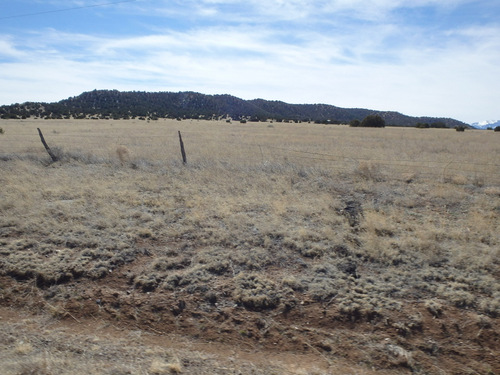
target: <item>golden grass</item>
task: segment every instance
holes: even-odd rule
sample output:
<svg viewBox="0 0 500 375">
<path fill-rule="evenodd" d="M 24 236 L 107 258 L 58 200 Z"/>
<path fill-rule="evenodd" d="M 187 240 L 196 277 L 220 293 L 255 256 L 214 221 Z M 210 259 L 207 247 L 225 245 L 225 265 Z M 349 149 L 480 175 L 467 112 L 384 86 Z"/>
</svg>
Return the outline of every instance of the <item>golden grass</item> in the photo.
<svg viewBox="0 0 500 375">
<path fill-rule="evenodd" d="M 250 166 L 260 163 L 292 164 L 297 166 L 323 168 L 339 172 L 356 172 L 362 177 L 369 179 L 381 179 L 385 176 L 401 180 L 419 178 L 426 178 L 460 184 L 474 183 L 479 184 L 499 183 L 498 168 L 494 155 L 498 153 L 496 134 L 486 131 L 472 130 L 462 133 L 447 129 L 418 129 L 398 128 L 372 129 L 302 123 L 298 124 L 268 123 L 251 123 L 247 124 L 191 120 L 179 121 L 162 119 L 149 122 L 137 120 L 28 120 L 4 120 L 0 122 L 5 134 L 0 136 L 1 151 L 3 155 L 17 154 L 45 156 L 45 151 L 40 142 L 36 128 L 41 128 L 49 145 L 81 159 L 139 163 L 145 160 L 158 163 L 180 160 L 177 130 L 182 132 L 189 162 L 193 164 L 220 163 L 235 166 Z"/>
<path fill-rule="evenodd" d="M 492 155 L 498 155 L 499 143 L 493 132 L 432 129 L 366 129 L 310 124 L 228 123 L 203 121 L 160 121 L 25 120 L 0 122 L 5 134 L 0 135 L 0 244 L 1 250 L 0 275 L 30 283 L 64 317 L 65 284 L 75 280 L 100 280 L 147 255 L 149 260 L 128 279 L 135 290 L 147 293 L 190 294 L 206 302 L 200 309 L 237 305 L 252 311 L 292 309 L 305 299 L 334 309 L 346 321 L 373 321 L 407 309 L 413 303 L 421 304 L 436 318 L 450 305 L 496 321 L 500 315 L 498 271 L 500 264 L 500 168 Z M 147 364 L 149 373 L 183 373 L 182 365 L 153 355 Z M 12 355 L 29 355 L 42 372 L 51 358 L 34 357 L 35 350 L 18 343 Z M 57 149 L 62 161 L 51 163 L 35 132 L 40 126 L 50 147 Z M 181 129 L 187 152 L 188 164 L 181 163 L 177 132 Z M 405 367 L 417 366 L 418 358 L 405 351 L 399 356 Z M 4 300 L 16 300 L 16 291 L 2 288 L 0 297 Z M 400 323 L 397 328 L 406 335 L 414 329 Z"/>
</svg>

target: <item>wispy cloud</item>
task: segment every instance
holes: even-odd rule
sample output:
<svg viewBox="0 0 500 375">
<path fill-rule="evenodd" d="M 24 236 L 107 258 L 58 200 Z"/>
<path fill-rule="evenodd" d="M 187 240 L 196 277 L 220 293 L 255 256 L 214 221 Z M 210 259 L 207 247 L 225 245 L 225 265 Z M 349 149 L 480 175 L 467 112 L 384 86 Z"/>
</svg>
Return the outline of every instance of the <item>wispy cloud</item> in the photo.
<svg viewBox="0 0 500 375">
<path fill-rule="evenodd" d="M 16 47 L 14 43 L 12 41 L 10 37 L 6 37 L 8 38 L 0 39 L 0 62 L 5 61 L 9 61 L 13 59 L 21 59 L 24 57 L 26 57 L 26 53 Z"/>
<path fill-rule="evenodd" d="M 461 7 L 474 5 L 468 0 L 375 0 L 368 2 L 359 0 L 245 1 L 225 0 L 138 1 L 104 14 L 102 23 L 55 26 L 34 27 L 27 23 L 21 28 L 11 27 L 4 32 L 0 23 L 0 85 L 9 89 L 0 94 L 0 103 L 29 100 L 56 100 L 96 88 L 113 88 L 125 90 L 192 90 L 208 93 L 228 93 L 247 98 L 261 97 L 296 102 L 321 102 L 342 106 L 394 110 L 415 115 L 449 116 L 468 121 L 499 117 L 493 98 L 499 95 L 494 83 L 500 79 L 500 23 L 494 22 L 464 21 Z M 486 1 L 488 8 L 481 10 L 485 15 L 494 6 Z M 97 4 L 97 0 L 70 4 Z M 69 6 L 66 1 L 59 6 Z"/>
</svg>

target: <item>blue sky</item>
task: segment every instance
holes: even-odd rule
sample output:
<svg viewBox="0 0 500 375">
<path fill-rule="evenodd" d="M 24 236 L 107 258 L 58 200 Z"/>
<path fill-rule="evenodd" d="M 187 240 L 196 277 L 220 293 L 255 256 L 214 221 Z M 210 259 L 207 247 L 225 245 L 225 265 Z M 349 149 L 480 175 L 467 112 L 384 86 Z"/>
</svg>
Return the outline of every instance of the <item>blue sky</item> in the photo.
<svg viewBox="0 0 500 375">
<path fill-rule="evenodd" d="M 0 2 L 0 105 L 29 101 L 56 101 L 95 89 L 151 91 L 195 91 L 207 94 L 230 94 L 246 99 L 260 98 L 297 103 L 324 103 L 339 106 L 398 111 L 409 115 L 451 117 L 467 122 L 500 119 L 500 0 L 488 0 L 187 0 L 18 0 Z"/>
</svg>

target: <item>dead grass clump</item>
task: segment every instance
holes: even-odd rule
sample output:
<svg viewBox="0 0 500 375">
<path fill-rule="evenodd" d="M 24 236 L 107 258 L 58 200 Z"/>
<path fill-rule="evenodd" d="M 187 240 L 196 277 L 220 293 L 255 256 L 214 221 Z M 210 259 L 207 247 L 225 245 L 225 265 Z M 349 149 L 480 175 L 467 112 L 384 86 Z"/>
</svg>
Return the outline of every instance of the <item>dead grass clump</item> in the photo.
<svg viewBox="0 0 500 375">
<path fill-rule="evenodd" d="M 147 239 L 152 238 L 150 239 L 154 238 L 154 236 L 153 231 L 149 228 L 138 228 L 136 231 L 137 236 L 140 238 Z"/>
<path fill-rule="evenodd" d="M 446 285 L 442 285 L 438 287 L 437 293 L 443 298 L 453 303 L 456 307 L 465 308 L 474 306 L 476 303 L 476 296 L 472 293 L 468 291 L 468 285 L 453 282 Z"/>
<path fill-rule="evenodd" d="M 189 293 L 201 292 L 204 293 L 210 289 L 210 283 L 215 276 L 208 271 L 206 266 L 201 265 L 197 265 L 184 270 L 171 274 L 167 274 L 165 279 L 161 283 L 161 287 L 167 290 L 175 290 L 179 288 L 182 288 Z"/>
<path fill-rule="evenodd" d="M 424 302 L 424 305 L 427 309 L 433 316 L 437 318 L 441 316 L 443 312 L 443 307 L 441 303 L 439 301 L 435 300 L 428 300 Z"/>
<path fill-rule="evenodd" d="M 493 294 L 491 298 L 481 298 L 479 301 L 479 308 L 485 313 L 494 318 L 496 318 L 500 317 L 500 291 L 498 291 Z"/>
<path fill-rule="evenodd" d="M 239 249 L 231 254 L 231 259 L 235 265 L 241 270 L 256 271 L 260 271 L 265 269 L 274 263 L 277 259 L 273 259 L 269 251 L 269 250 L 261 248 L 251 248 L 249 249 Z"/>
<path fill-rule="evenodd" d="M 309 258 L 318 258 L 323 256 L 330 248 L 330 242 L 325 235 L 315 230 L 303 228 L 299 228 L 288 235 L 283 239 L 283 246 L 291 250 L 298 252 L 301 256 Z"/>
<path fill-rule="evenodd" d="M 393 237 L 396 231 L 395 222 L 394 218 L 387 214 L 386 213 L 374 210 L 365 210 L 364 215 L 364 219 L 362 225 L 362 230 L 366 230 L 374 234 L 379 237 Z"/>
<path fill-rule="evenodd" d="M 397 329 L 398 332 L 401 336 L 406 337 L 410 336 L 413 332 L 421 332 L 423 328 L 423 320 L 421 314 L 414 314 L 409 316 L 406 320 L 398 322 L 393 323 L 392 326 Z"/>
<path fill-rule="evenodd" d="M 453 184 L 458 185 L 465 185 L 469 182 L 467 177 L 463 175 L 458 174 L 450 177 L 446 180 Z"/>
<path fill-rule="evenodd" d="M 394 366 L 398 366 L 406 367 L 412 369 L 415 363 L 413 359 L 412 353 L 402 347 L 398 345 L 386 343 L 383 348 L 384 354 L 388 355 L 389 362 Z"/>
<path fill-rule="evenodd" d="M 355 252 L 366 260 L 379 263 L 386 265 L 396 265 L 401 264 L 410 259 L 405 256 L 405 251 L 402 249 L 394 242 L 390 239 L 382 237 L 373 232 L 365 232 L 360 235 L 362 246 Z"/>
<path fill-rule="evenodd" d="M 284 277 L 281 282 L 284 287 L 289 288 L 290 288 L 295 291 L 300 292 L 304 292 L 307 288 L 307 286 L 304 280 L 300 280 L 295 277 L 296 276 L 290 275 Z"/>
<path fill-rule="evenodd" d="M 260 274 L 241 274 L 236 277 L 235 282 L 235 289 L 233 293 L 233 297 L 236 302 L 241 304 L 246 308 L 250 310 L 263 310 L 276 308 L 280 302 L 280 296 L 274 283 L 270 280 Z"/>
<path fill-rule="evenodd" d="M 178 269 L 182 269 L 188 266 L 191 262 L 189 258 L 185 257 L 161 257 L 161 256 L 154 259 L 152 263 L 150 268 L 155 271 L 162 272 Z"/>
<path fill-rule="evenodd" d="M 345 285 L 345 281 L 339 277 L 340 273 L 333 265 L 327 264 L 318 264 L 311 268 L 311 275 L 302 278 L 299 285 L 303 285 L 307 286 L 307 293 L 310 294 L 313 300 L 320 302 L 328 302 L 337 296 L 341 287 Z"/>
<path fill-rule="evenodd" d="M 215 248 L 207 248 L 197 252 L 192 261 L 199 264 L 210 273 L 214 275 L 222 275 L 226 273 L 230 269 L 231 265 L 231 252 L 229 249 Z"/>
<path fill-rule="evenodd" d="M 41 358 L 37 359 L 33 359 L 22 363 L 19 367 L 19 371 L 18 375 L 51 375 L 52 373 L 47 362 L 46 358 Z"/>
<path fill-rule="evenodd" d="M 484 193 L 490 196 L 496 197 L 494 196 L 500 197 L 500 187 L 496 186 L 489 186 L 484 189 Z"/>
<path fill-rule="evenodd" d="M 218 261 L 210 262 L 206 267 L 207 271 L 215 275 L 222 275 L 226 273 L 230 270 L 231 265 L 230 261 L 226 260 L 220 260 Z"/>
<path fill-rule="evenodd" d="M 349 277 L 358 278 L 360 277 L 357 270 L 358 268 L 358 262 L 357 260 L 351 257 L 347 257 L 349 258 L 344 258 L 338 261 L 336 265 L 339 270 L 344 274 Z"/>
<path fill-rule="evenodd" d="M 128 149 L 124 146 L 121 145 L 116 148 L 116 154 L 121 164 L 123 165 L 127 162 L 130 161 L 130 154 Z"/>
<path fill-rule="evenodd" d="M 153 291 L 158 287 L 161 280 L 161 279 L 158 274 L 153 274 L 149 273 L 147 274 L 143 274 L 138 276 L 134 278 L 134 284 L 136 288 L 140 288 L 143 292 L 149 292 Z"/>
<path fill-rule="evenodd" d="M 162 359 L 154 359 L 151 364 L 149 369 L 149 373 L 156 375 L 175 374 L 180 374 L 182 371 L 182 367 L 179 361 L 171 362 L 166 362 Z"/>
<path fill-rule="evenodd" d="M 88 275 L 89 279 L 94 280 L 102 279 L 107 276 L 110 272 L 111 271 L 107 264 L 103 262 L 95 264 L 87 273 L 87 277 Z"/>
<path fill-rule="evenodd" d="M 352 289 L 350 288 L 337 298 L 338 307 L 341 314 L 345 315 L 350 321 L 357 321 L 363 319 L 370 320 L 380 315 L 382 310 L 378 298 L 374 295 L 360 288 L 353 285 Z"/>
<path fill-rule="evenodd" d="M 303 279 L 301 283 L 303 285 L 307 285 L 307 290 L 308 294 L 312 297 L 314 301 L 321 302 L 328 302 L 334 298 L 338 295 L 338 288 L 339 284 L 343 281 L 333 280 L 327 277 L 320 276 L 316 276 L 311 279 Z"/>
<path fill-rule="evenodd" d="M 378 182 L 384 181 L 384 176 L 382 172 L 379 164 L 374 163 L 366 161 L 361 161 L 358 165 L 354 172 L 355 174 L 363 179 L 371 181 Z"/>
<path fill-rule="evenodd" d="M 28 342 L 20 341 L 13 351 L 17 354 L 23 355 L 26 355 L 30 353 L 34 350 L 33 346 Z"/>
</svg>

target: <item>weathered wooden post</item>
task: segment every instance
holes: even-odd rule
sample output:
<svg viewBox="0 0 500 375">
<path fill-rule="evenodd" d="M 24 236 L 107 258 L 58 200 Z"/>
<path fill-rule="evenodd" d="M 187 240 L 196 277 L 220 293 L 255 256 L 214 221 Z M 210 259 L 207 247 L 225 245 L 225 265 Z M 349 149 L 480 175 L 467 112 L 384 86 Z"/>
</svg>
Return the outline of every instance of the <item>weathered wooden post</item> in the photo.
<svg viewBox="0 0 500 375">
<path fill-rule="evenodd" d="M 59 160 L 57 156 L 53 153 L 47 144 L 41 131 L 39 128 L 37 128 L 41 141 L 45 148 L 51 158 L 53 162 L 57 162 Z"/>
<path fill-rule="evenodd" d="M 178 131 L 179 139 L 180 143 L 181 151 L 183 162 L 185 165 L 187 162 L 187 160 L 184 145 L 182 138 L 181 133 L 182 132 Z"/>
</svg>

